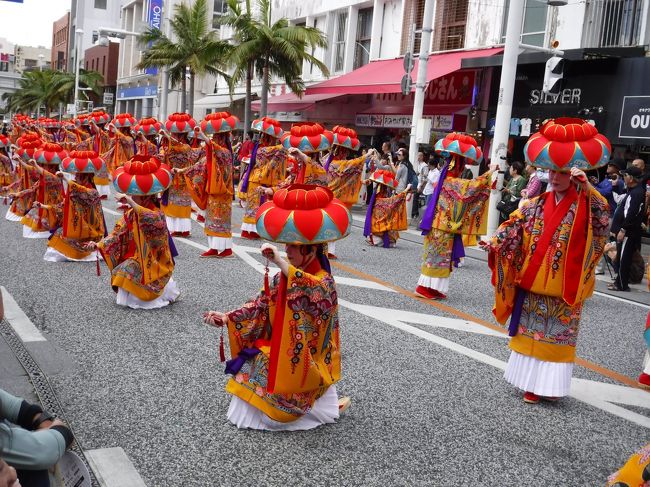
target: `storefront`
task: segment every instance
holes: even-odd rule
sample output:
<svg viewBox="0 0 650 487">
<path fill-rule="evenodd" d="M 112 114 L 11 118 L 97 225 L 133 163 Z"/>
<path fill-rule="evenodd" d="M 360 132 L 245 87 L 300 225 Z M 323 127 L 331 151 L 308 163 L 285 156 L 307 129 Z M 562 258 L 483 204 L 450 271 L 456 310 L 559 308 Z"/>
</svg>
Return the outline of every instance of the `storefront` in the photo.
<svg viewBox="0 0 650 487">
<path fill-rule="evenodd" d="M 116 109 L 116 113 L 130 113 L 138 119 L 144 117 L 148 117 L 155 116 L 157 108 L 157 103 L 158 89 L 157 85 L 142 86 L 118 88 L 117 92 Z"/>
</svg>

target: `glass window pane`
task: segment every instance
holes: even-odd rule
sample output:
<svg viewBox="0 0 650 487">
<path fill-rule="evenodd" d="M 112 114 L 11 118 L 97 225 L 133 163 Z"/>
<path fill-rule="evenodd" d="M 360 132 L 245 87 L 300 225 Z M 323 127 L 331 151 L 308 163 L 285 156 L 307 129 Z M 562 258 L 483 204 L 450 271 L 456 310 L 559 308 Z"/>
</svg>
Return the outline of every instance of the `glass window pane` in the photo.
<svg viewBox="0 0 650 487">
<path fill-rule="evenodd" d="M 523 34 L 527 33 L 545 31 L 548 6 L 539 2 L 531 1 L 526 5 L 523 27 Z"/>
</svg>

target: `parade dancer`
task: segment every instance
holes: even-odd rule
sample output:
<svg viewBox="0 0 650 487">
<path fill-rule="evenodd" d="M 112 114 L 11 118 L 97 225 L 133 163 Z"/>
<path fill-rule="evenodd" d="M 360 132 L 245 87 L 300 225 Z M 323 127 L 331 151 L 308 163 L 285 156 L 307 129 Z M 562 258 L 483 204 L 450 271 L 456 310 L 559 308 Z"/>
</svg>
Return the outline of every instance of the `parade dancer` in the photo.
<svg viewBox="0 0 650 487">
<path fill-rule="evenodd" d="M 11 142 L 8 137 L 0 134 L 0 188 L 10 185 L 16 181 L 17 175 L 9 154 L 11 147 Z"/>
<path fill-rule="evenodd" d="M 232 360 L 227 362 L 226 373 L 233 375 L 225 388 L 232 396 L 227 418 L 238 427 L 265 430 L 306 430 L 335 421 L 350 404 L 349 398 L 338 398 L 335 386 L 341 374 L 337 292 L 324 249 L 324 243 L 345 237 L 351 230 L 351 215 L 345 206 L 335 198 L 328 188 L 305 185 L 293 185 L 275 192 L 273 200 L 265 203 L 259 209 L 256 229 L 263 239 L 286 244 L 287 260 L 283 259 L 274 245 L 264 244 L 261 252 L 281 269 L 270 286 L 266 276 L 264 290 L 241 308 L 227 313 L 209 311 L 204 314 L 204 321 L 212 326 L 227 327 Z"/>
<path fill-rule="evenodd" d="M 175 250 L 167 228 L 164 215 L 158 206 L 157 194 L 168 188 L 172 181 L 171 168 L 150 156 L 136 155 L 115 172 L 113 187 L 120 194 L 116 198 L 118 202 L 130 206 L 116 225 L 112 232 L 98 243 L 91 241 L 84 246 L 89 251 L 98 248 L 111 273 L 111 285 L 117 293 L 117 304 L 136 309 L 150 309 L 164 307 L 175 301 L 180 294 L 177 285 L 172 278 Z"/>
<path fill-rule="evenodd" d="M 91 112 L 89 115 L 78 119 L 78 124 L 81 129 L 87 131 L 91 136 L 79 142 L 75 148 L 79 151 L 95 151 L 100 157 L 110 148 L 110 139 L 103 127 L 111 120 L 110 115 L 101 110 Z M 110 175 L 105 164 L 101 171 L 95 175 L 94 180 L 97 189 L 102 199 L 107 199 L 110 194 Z"/>
<path fill-rule="evenodd" d="M 335 197 L 346 205 L 349 211 L 358 200 L 362 182 L 362 173 L 368 157 L 363 155 L 354 158 L 354 153 L 358 152 L 361 146 L 356 130 L 338 125 L 333 127 L 333 134 L 332 149 L 326 158 L 324 168 L 329 177 L 329 187 L 333 192 Z M 336 242 L 330 242 L 328 246 L 328 259 L 336 259 Z"/>
<path fill-rule="evenodd" d="M 239 119 L 228 112 L 218 112 L 207 115 L 201 123 L 201 129 L 204 134 L 212 135 L 212 140 L 206 139 L 206 157 L 196 164 L 186 169 L 173 169 L 174 174 L 183 173 L 188 187 L 194 201 L 200 210 L 204 210 L 204 231 L 208 239 L 208 250 L 200 256 L 222 258 L 232 256 L 232 230 L 231 226 L 232 200 L 234 191 L 233 180 L 233 155 L 231 143 L 231 133 L 237 126 Z"/>
<path fill-rule="evenodd" d="M 43 259 L 50 262 L 75 261 L 94 261 L 98 259 L 98 254 L 87 249 L 86 244 L 90 241 L 97 242 L 106 236 L 106 226 L 103 213 L 100 196 L 94 185 L 93 178 L 96 173 L 100 171 L 104 161 L 93 152 L 72 151 L 61 163 L 61 168 L 64 172 L 74 175 L 74 180 L 68 180 L 62 207 L 62 223 L 52 235 L 48 242 L 48 246 Z M 63 173 L 58 172 L 57 176 L 63 177 Z"/>
<path fill-rule="evenodd" d="M 17 140 L 18 148 L 15 152 L 14 159 L 16 163 L 17 180 L 8 186 L 4 187 L 2 191 L 2 196 L 11 198 L 12 200 L 6 215 L 6 219 L 10 221 L 21 221 L 22 219 L 32 207 L 35 200 L 36 190 L 34 187 L 39 181 L 38 172 L 25 169 L 20 163 L 20 161 L 32 161 L 37 149 L 42 146 L 42 141 L 36 133 L 32 132 L 27 132 Z M 31 166 L 31 162 L 27 163 Z"/>
<path fill-rule="evenodd" d="M 504 222 L 486 247 L 489 251 L 489 264 L 495 289 L 495 304 L 493 312 L 498 322 L 504 325 L 510 316 L 509 330 L 511 354 L 505 372 L 506 381 L 524 391 L 524 402 L 537 403 L 542 398 L 553 400 L 569 394 L 583 303 L 592 295 L 595 284 L 594 270 L 602 254 L 608 235 L 609 215 L 607 201 L 589 183 L 583 170 L 593 170 L 607 164 L 611 150 L 608 140 L 583 119 L 559 118 L 547 122 L 538 133 L 531 136 L 524 149 L 526 162 L 549 171 L 549 191 L 527 201 Z"/>
<path fill-rule="evenodd" d="M 330 177 L 317 158 L 322 151 L 326 151 L 331 148 L 334 137 L 332 132 L 323 128 L 320 124 L 312 122 L 294 124 L 289 132 L 285 132 L 281 139 L 283 146 L 295 160 L 297 164 L 289 178 L 292 183 L 303 184 L 309 184 L 328 187 Z"/>
<path fill-rule="evenodd" d="M 420 275 L 415 293 L 429 299 L 445 299 L 448 293 L 450 276 L 453 269 L 465 255 L 462 239 L 462 235 L 485 235 L 487 223 L 487 215 L 492 169 L 476 179 L 469 180 L 459 177 L 468 162 L 479 164 L 482 158 L 482 152 L 474 138 L 460 133 L 452 133 L 437 141 L 435 148 L 436 153 L 446 159 L 434 192 L 429 201 L 420 225 L 424 238 L 423 259 Z"/>
<path fill-rule="evenodd" d="M 109 174 L 112 175 L 116 169 L 120 167 L 135 154 L 135 143 L 134 138 L 131 134 L 131 130 L 136 124 L 136 120 L 128 113 L 122 113 L 115 116 L 108 126 L 112 133 L 110 136 L 110 148 L 104 153 L 102 153 L 102 158 L 108 167 Z"/>
<path fill-rule="evenodd" d="M 150 155 L 157 155 L 159 152 L 158 136 L 162 128 L 162 124 L 152 117 L 142 118 L 135 127 L 136 136 L 135 145 L 137 154 Z"/>
<path fill-rule="evenodd" d="M 259 138 L 256 142 L 250 157 L 250 161 L 241 179 L 239 190 L 239 196 L 244 206 L 244 214 L 241 227 L 241 238 L 256 240 L 260 238 L 256 231 L 255 221 L 257 211 L 265 195 L 265 188 L 276 186 L 285 179 L 285 167 L 287 154 L 278 140 L 284 133 L 277 120 L 267 117 L 254 120 L 251 125 L 252 130 L 260 134 Z"/>
<path fill-rule="evenodd" d="M 47 142 L 34 153 L 35 160 L 31 164 L 21 163 L 24 169 L 35 174 L 38 181 L 34 186 L 35 190 L 33 208 L 22 218 L 23 230 L 23 238 L 49 238 L 51 234 L 59 225 L 59 215 L 56 209 L 63 200 L 63 188 L 62 181 L 55 174 L 60 164 L 68 155 L 59 144 Z"/>
<path fill-rule="evenodd" d="M 393 194 L 398 184 L 392 172 L 387 170 L 376 170 L 369 179 L 373 183 L 373 192 L 367 209 L 364 227 L 364 236 L 369 245 L 381 245 L 385 248 L 395 248 L 399 236 L 399 232 L 408 229 L 406 207 L 406 198 L 410 185 L 401 193 Z"/>
<path fill-rule="evenodd" d="M 185 169 L 195 164 L 204 154 L 204 150 L 200 148 L 192 149 L 188 142 L 188 134 L 193 131 L 197 124 L 187 113 L 174 113 L 169 116 L 162 133 L 166 140 L 161 151 L 160 159 L 167 165 L 173 169 Z M 184 177 L 182 174 L 175 174 L 171 186 L 162 194 L 162 209 L 165 215 L 168 228 L 172 236 L 189 237 L 191 233 L 191 194 Z"/>
</svg>

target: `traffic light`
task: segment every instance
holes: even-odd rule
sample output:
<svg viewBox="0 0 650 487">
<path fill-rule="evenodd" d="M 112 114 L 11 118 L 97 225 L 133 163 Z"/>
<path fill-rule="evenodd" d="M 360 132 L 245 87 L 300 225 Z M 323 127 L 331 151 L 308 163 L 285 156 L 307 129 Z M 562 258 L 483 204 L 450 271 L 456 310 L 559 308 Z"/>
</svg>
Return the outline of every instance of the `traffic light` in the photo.
<svg viewBox="0 0 650 487">
<path fill-rule="evenodd" d="M 566 60 L 560 57 L 554 56 L 547 60 L 545 67 L 545 71 L 542 92 L 550 94 L 559 94 L 562 88 L 563 73 Z"/>
</svg>

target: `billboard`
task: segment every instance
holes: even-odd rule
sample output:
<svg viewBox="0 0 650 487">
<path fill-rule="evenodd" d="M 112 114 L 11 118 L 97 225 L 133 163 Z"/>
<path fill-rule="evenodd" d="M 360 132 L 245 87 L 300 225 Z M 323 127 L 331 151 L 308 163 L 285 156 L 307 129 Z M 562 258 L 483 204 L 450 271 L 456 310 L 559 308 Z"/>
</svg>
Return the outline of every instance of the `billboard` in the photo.
<svg viewBox="0 0 650 487">
<path fill-rule="evenodd" d="M 150 28 L 155 29 L 162 29 L 162 16 L 163 0 L 150 0 L 149 4 L 148 17 L 148 24 Z M 145 68 L 145 74 L 154 76 L 158 74 L 158 68 Z M 149 47 L 152 45 L 150 43 Z"/>
</svg>

